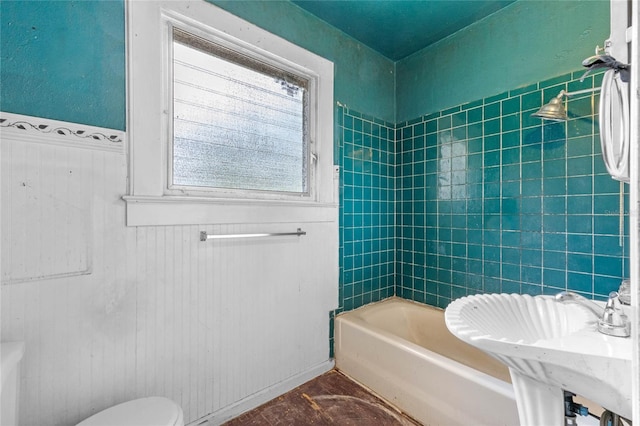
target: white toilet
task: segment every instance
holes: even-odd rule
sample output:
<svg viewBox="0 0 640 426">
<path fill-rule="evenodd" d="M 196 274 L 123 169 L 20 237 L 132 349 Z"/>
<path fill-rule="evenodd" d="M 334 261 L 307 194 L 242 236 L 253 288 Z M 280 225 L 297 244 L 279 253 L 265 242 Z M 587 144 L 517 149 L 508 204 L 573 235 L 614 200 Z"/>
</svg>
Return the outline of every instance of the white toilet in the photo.
<svg viewBox="0 0 640 426">
<path fill-rule="evenodd" d="M 101 411 L 78 424 L 78 426 L 184 426 L 183 412 L 180 406 L 171 400 L 163 397 L 147 397 L 125 402 Z M 25 346 L 23 342 L 1 342 L 0 347 L 1 360 L 0 371 L 1 380 L 0 385 L 1 402 L 0 409 L 0 426 L 12 426 L 17 425 L 18 403 L 20 368 L 20 363 L 25 351 Z"/>
<path fill-rule="evenodd" d="M 179 426 L 184 426 L 183 412 L 180 406 L 171 400 L 163 397 L 147 397 L 128 401 L 106 409 L 88 418 L 76 426 Z"/>
</svg>

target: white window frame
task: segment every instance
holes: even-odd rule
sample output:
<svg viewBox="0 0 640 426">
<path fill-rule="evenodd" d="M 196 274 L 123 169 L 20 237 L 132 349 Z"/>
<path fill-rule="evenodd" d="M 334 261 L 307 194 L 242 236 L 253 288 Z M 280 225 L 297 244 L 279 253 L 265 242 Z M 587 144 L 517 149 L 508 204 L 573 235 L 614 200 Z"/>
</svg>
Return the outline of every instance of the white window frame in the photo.
<svg viewBox="0 0 640 426">
<path fill-rule="evenodd" d="M 128 95 L 127 128 L 129 147 L 129 169 L 128 194 L 123 197 L 127 205 L 127 226 L 223 223 L 249 223 L 323 221 L 334 220 L 337 201 L 334 188 L 337 182 L 333 170 L 333 63 L 233 15 L 203 0 L 173 1 L 155 1 L 127 0 Z M 223 189 L 189 190 L 171 188 L 170 181 L 172 131 L 172 27 L 176 27 L 195 35 L 233 49 L 251 57 L 302 76 L 309 80 L 310 110 L 309 132 L 310 146 L 308 195 Z"/>
</svg>

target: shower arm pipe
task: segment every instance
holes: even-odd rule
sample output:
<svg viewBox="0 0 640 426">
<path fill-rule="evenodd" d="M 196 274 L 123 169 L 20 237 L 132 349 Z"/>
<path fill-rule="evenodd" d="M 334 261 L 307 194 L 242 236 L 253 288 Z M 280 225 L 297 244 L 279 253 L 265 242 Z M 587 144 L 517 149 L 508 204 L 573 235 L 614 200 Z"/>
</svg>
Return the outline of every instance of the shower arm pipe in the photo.
<svg viewBox="0 0 640 426">
<path fill-rule="evenodd" d="M 204 242 L 210 239 L 227 239 L 250 238 L 260 238 L 264 237 L 285 236 L 299 236 L 306 235 L 306 231 L 303 231 L 300 227 L 294 232 L 272 233 L 256 233 L 234 234 L 209 234 L 205 231 L 200 231 L 200 241 Z"/>
<path fill-rule="evenodd" d="M 582 94 L 598 92 L 602 89 L 599 87 L 597 87 L 595 88 L 584 89 L 572 92 L 568 92 L 563 89 L 560 92 L 556 97 L 561 99 L 563 96 L 568 98 L 569 97 Z"/>
</svg>

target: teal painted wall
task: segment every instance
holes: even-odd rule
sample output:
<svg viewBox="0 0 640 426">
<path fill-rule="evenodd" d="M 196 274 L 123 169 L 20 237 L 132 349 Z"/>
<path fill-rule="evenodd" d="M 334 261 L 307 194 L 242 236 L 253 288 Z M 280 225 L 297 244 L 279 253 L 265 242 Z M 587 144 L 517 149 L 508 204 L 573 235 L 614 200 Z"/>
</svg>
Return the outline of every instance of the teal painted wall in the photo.
<svg viewBox="0 0 640 426">
<path fill-rule="evenodd" d="M 620 184 L 609 177 L 602 160 L 598 130 L 598 94 L 577 95 L 568 102 L 568 121 L 559 123 L 544 122 L 530 115 L 562 90 L 574 91 L 600 86 L 602 74 L 580 80 L 583 70 L 563 75 L 436 112 L 398 125 L 396 129 L 397 156 L 396 251 L 396 294 L 405 298 L 443 307 L 456 298 L 474 293 L 500 293 L 553 294 L 566 289 L 578 292 L 589 298 L 605 298 L 629 273 L 629 255 L 628 186 L 625 186 L 625 219 L 623 245 L 619 242 Z"/>
<path fill-rule="evenodd" d="M 125 58 L 124 5 L 123 1 L 1 1 L 0 6 L 0 65 L 0 85 L 1 89 L 0 110 L 15 113 L 123 130 L 125 126 Z"/>
<path fill-rule="evenodd" d="M 395 122 L 395 66 L 393 62 L 295 5 L 287 1 L 234 0 L 230 1 L 208 0 L 231 13 L 334 62 L 335 84 L 335 100 L 350 108 L 386 121 Z"/>
<path fill-rule="evenodd" d="M 565 279 L 547 288 L 574 288 L 594 297 L 604 294 L 617 280 L 618 262 L 595 262 L 607 253 L 571 251 L 568 235 L 581 234 L 575 241 L 590 239 L 617 257 L 610 215 L 617 208 L 610 183 L 603 175 L 595 138 L 578 146 L 588 151 L 575 152 L 566 132 L 551 148 L 539 146 L 541 174 L 546 164 L 565 164 L 563 176 L 546 176 L 573 185 L 561 194 L 538 194 L 555 197 L 547 207 L 559 209 L 561 201 L 586 210 L 585 196 L 600 210 L 600 216 L 579 210 L 580 219 L 590 221 L 591 232 L 573 232 L 573 217 L 559 211 L 555 226 L 567 225 L 561 232 L 566 246 L 534 248 L 544 256 L 546 250 L 566 260 L 564 269 L 506 261 L 498 277 L 488 275 L 496 265 L 489 258 L 484 286 L 477 289 L 473 269 L 465 270 L 464 285 L 457 280 L 461 246 L 453 239 L 474 234 L 473 212 L 463 214 L 466 225 L 460 226 L 461 216 L 447 213 L 438 224 L 443 233 L 431 242 L 446 242 L 452 253 L 440 253 L 440 246 L 418 246 L 431 238 L 432 227 L 414 225 L 428 214 L 460 205 L 429 198 L 433 175 L 417 173 L 413 167 L 438 167 L 438 151 L 430 150 L 427 123 L 434 123 L 457 138 L 462 130 L 477 131 L 476 117 L 466 115 L 474 108 L 502 108 L 482 135 L 464 139 L 468 149 L 478 149 L 478 137 L 483 141 L 479 152 L 469 152 L 465 170 L 477 178 L 478 155 L 491 167 L 487 178 L 496 178 L 492 173 L 513 173 L 516 168 L 530 169 L 532 147 L 520 148 L 517 159 L 506 144 L 515 142 L 500 126 L 498 139 L 493 133 L 496 119 L 501 125 L 514 126 L 514 113 L 523 121 L 524 112 L 503 103 L 519 96 L 520 107 L 525 109 L 524 90 L 539 91 L 539 84 L 565 84 L 576 76 L 565 77 L 608 36 L 608 1 L 521 1 L 413 56 L 395 64 L 287 1 L 210 1 L 228 11 L 335 62 L 335 99 L 343 105 L 336 107 L 336 163 L 343 166 L 341 193 L 341 258 L 340 309 L 349 309 L 394 293 L 440 305 L 465 292 L 502 288 L 509 291 L 544 292 L 544 274 Z M 0 2 L 2 38 L 0 81 L 2 88 L 0 110 L 118 129 L 125 128 L 124 2 L 112 1 Z M 536 200 L 513 200 L 502 192 L 487 203 L 503 221 L 522 220 L 522 208 L 533 209 Z M 526 254 L 530 247 L 514 246 L 511 233 L 483 252 L 483 256 Z M 518 128 L 520 144 L 539 132 L 541 138 L 555 134 L 557 127 L 543 127 L 540 123 Z M 427 271 L 413 266 L 435 259 L 420 256 L 432 253 L 438 263 L 430 282 L 441 289 L 427 288 Z M 504 186 L 487 179 L 464 189 L 468 192 L 488 183 L 487 190 L 514 190 L 514 183 Z M 592 168 L 573 174 L 568 169 L 586 158 L 593 159 Z M 538 178 L 519 175 L 511 178 L 522 188 Z M 575 282 L 580 273 L 589 275 L 589 289 Z M 466 267 L 474 265 L 474 251 L 465 254 Z M 413 143 L 415 138 L 424 137 L 424 150 Z M 421 122 L 425 126 L 422 135 L 414 133 Z M 464 108 L 466 124 L 457 122 Z M 580 193 L 590 181 L 590 194 Z M 516 289 L 516 277 L 526 283 Z M 601 181 L 608 183 L 601 195 Z M 391 204 L 399 208 L 390 213 Z"/>
<path fill-rule="evenodd" d="M 602 46 L 609 33 L 609 0 L 584 1 L 574 0 L 543 1 L 519 0 L 506 8 L 397 63 L 397 123 L 454 106 L 547 79 L 579 68 L 583 59 L 594 54 L 595 45 Z"/>
<path fill-rule="evenodd" d="M 397 63 L 396 180 L 396 295 L 442 307 L 459 296 L 484 292 L 506 292 L 545 294 L 569 289 L 593 298 L 604 298 L 629 273 L 628 238 L 619 246 L 619 184 L 607 175 L 601 157 L 596 113 L 592 107 L 599 97 L 586 95 L 569 100 L 569 123 L 545 123 L 529 115 L 563 89 L 571 91 L 597 86 L 602 75 L 580 82 L 580 62 L 609 36 L 609 1 L 538 1 L 520 0 L 493 15 Z M 629 235 L 627 216 L 624 234 Z"/>
<path fill-rule="evenodd" d="M 124 0 L 106 1 L 0 1 L 1 57 L 0 83 L 2 92 L 0 110 L 10 112 L 124 130 L 126 121 L 125 76 L 125 45 Z M 231 12 L 320 55 L 335 62 L 335 99 L 348 106 L 390 121 L 395 121 L 394 86 L 395 82 L 394 63 L 287 1 L 236 1 L 215 3 Z"/>
</svg>

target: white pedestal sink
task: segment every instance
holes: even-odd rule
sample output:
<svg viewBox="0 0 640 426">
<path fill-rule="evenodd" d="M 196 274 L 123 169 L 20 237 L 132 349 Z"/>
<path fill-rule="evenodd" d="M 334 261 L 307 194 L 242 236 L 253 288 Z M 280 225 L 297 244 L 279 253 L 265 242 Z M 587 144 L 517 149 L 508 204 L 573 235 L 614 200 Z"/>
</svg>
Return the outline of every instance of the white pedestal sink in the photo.
<svg viewBox="0 0 640 426">
<path fill-rule="evenodd" d="M 452 302 L 445 310 L 445 319 L 448 328 L 455 336 L 501 360 L 509 367 L 516 396 L 521 426 L 555 425 L 560 426 L 564 424 L 564 410 L 563 389 L 589 399 L 626 418 L 631 418 L 631 339 L 608 336 L 598 332 L 594 315 L 581 305 L 560 303 L 548 296 L 535 296 L 512 294 L 480 294 L 461 298 Z"/>
</svg>

